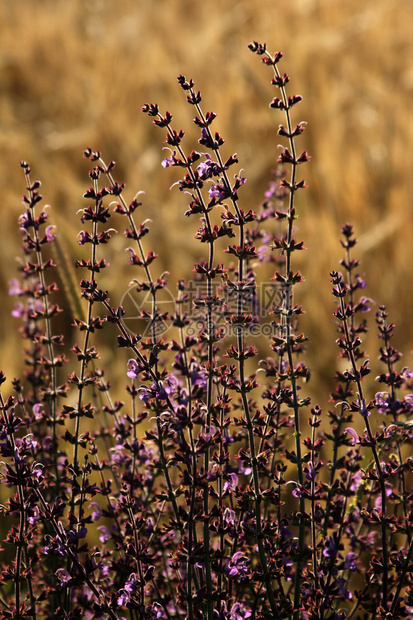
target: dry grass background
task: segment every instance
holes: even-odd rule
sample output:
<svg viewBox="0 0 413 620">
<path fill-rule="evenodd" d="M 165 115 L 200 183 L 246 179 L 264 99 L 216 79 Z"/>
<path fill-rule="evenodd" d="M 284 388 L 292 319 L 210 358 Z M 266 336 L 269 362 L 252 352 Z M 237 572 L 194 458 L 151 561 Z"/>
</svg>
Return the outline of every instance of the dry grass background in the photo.
<svg viewBox="0 0 413 620">
<path fill-rule="evenodd" d="M 301 325 L 310 338 L 308 361 L 316 376 L 308 388 L 320 397 L 320 386 L 331 385 L 336 353 L 329 274 L 342 254 L 338 240 L 341 224 L 352 222 L 359 238 L 358 252 L 368 279 L 368 295 L 388 306 L 398 327 L 396 344 L 403 346 L 408 364 L 413 343 L 411 287 L 413 280 L 412 246 L 413 144 L 412 100 L 413 88 L 413 4 L 408 0 L 296 0 L 285 2 L 270 0 L 123 0 L 119 2 L 107 0 L 1 0 L 0 5 L 0 179 L 2 198 L 0 251 L 2 306 L 0 334 L 0 363 L 10 378 L 20 369 L 22 360 L 7 292 L 9 279 L 15 276 L 20 241 L 16 224 L 21 208 L 23 177 L 18 161 L 26 158 L 32 165 L 34 178 L 41 178 L 46 202 L 52 204 L 52 218 L 66 239 L 69 252 L 80 254 L 75 238 L 80 226 L 76 211 L 84 205 L 82 195 L 87 183 L 88 164 L 81 156 L 86 145 L 100 149 L 105 158 L 118 161 L 117 178 L 126 181 L 130 198 L 139 190 L 147 192 L 140 217 L 153 219 L 150 247 L 161 254 L 158 270 L 189 273 L 200 249 L 193 239 L 195 221 L 184 217 L 185 199 L 177 190 L 170 192 L 174 171 L 161 169 L 163 135 L 139 112 L 144 102 L 158 102 L 162 110 L 168 109 L 174 114 L 176 125 L 188 130 L 188 149 L 196 133 L 190 128 L 191 112 L 175 79 L 180 72 L 194 79 L 203 96 L 205 109 L 217 112 L 216 128 L 226 137 L 228 153 L 236 152 L 249 180 L 241 192 L 245 209 L 259 205 L 277 155 L 279 116 L 267 106 L 274 95 L 269 72 L 246 48 L 251 39 L 266 41 L 271 51 L 284 51 L 282 69 L 291 74 L 291 92 L 303 94 L 304 102 L 297 107 L 297 120 L 307 120 L 309 124 L 300 144 L 312 154 L 312 162 L 302 171 L 310 188 L 301 197 L 297 236 L 309 247 L 300 265 L 307 281 L 297 293 L 307 312 Z M 103 285 L 111 290 L 114 305 L 134 275 L 128 268 L 121 235 L 113 244 L 110 260 L 113 267 Z M 112 369 L 124 378 L 124 364 Z"/>
</svg>

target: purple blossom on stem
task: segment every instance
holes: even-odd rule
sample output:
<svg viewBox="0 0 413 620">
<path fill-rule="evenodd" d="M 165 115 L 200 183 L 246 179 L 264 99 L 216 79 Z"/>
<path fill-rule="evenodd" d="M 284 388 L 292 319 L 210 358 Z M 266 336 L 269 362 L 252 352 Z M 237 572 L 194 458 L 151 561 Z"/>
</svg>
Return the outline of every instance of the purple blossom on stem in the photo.
<svg viewBox="0 0 413 620">
<path fill-rule="evenodd" d="M 35 420 L 39 420 L 43 419 L 44 415 L 44 407 L 43 403 L 37 403 L 33 405 L 33 413 Z"/>
<path fill-rule="evenodd" d="M 99 505 L 95 502 L 91 502 L 89 505 L 92 509 L 93 507 L 92 515 L 91 515 L 94 522 L 98 521 L 101 517 L 103 514 L 102 510 Z"/>
<path fill-rule="evenodd" d="M 359 469 L 352 477 L 352 481 L 350 486 L 350 490 L 355 493 L 356 493 L 362 482 L 363 478 L 363 472 Z"/>
<path fill-rule="evenodd" d="M 225 493 L 229 493 L 234 492 L 238 483 L 238 476 L 234 473 L 230 473 L 226 475 L 226 479 L 224 483 L 223 492 Z"/>
<path fill-rule="evenodd" d="M 351 445 L 353 445 L 353 446 L 359 443 L 360 443 L 360 439 L 357 433 L 353 428 L 349 427 L 348 426 L 345 430 L 345 432 L 350 434 L 352 438 L 350 441 Z"/>
<path fill-rule="evenodd" d="M 48 225 L 45 230 L 45 234 L 47 242 L 52 242 L 55 240 L 56 236 L 54 233 L 57 227 L 54 225 Z"/>
<path fill-rule="evenodd" d="M 99 540 L 103 543 L 105 543 L 109 541 L 112 537 L 112 536 L 107 526 L 103 526 L 103 525 L 97 528 L 101 533 L 99 537 Z"/>
<path fill-rule="evenodd" d="M 66 569 L 61 568 L 57 570 L 56 570 L 55 574 L 59 580 L 60 584 L 62 587 L 66 587 L 71 581 L 72 580 L 72 576 L 70 574 Z"/>
<path fill-rule="evenodd" d="M 131 597 L 135 592 L 137 588 L 138 584 L 137 578 L 135 573 L 131 573 L 128 579 L 125 583 L 124 588 L 120 589 L 118 599 L 117 598 L 118 605 L 127 605 L 130 601 Z"/>
<path fill-rule="evenodd" d="M 333 560 L 337 557 L 338 553 L 338 551 L 336 543 L 333 537 L 334 536 L 329 536 L 325 544 L 325 546 L 323 550 L 323 555 L 332 561 Z"/>
<path fill-rule="evenodd" d="M 377 409 L 378 412 L 382 414 L 388 412 L 390 408 L 390 404 L 391 398 L 389 393 L 387 392 L 378 392 L 375 396 L 375 402 Z"/>
<path fill-rule="evenodd" d="M 12 296 L 20 296 L 24 294 L 24 287 L 23 289 L 20 283 L 17 279 L 12 279 L 10 280 L 9 289 L 9 295 Z"/>
<path fill-rule="evenodd" d="M 137 379 L 140 372 L 141 372 L 141 368 L 135 359 L 131 359 L 128 361 L 127 370 L 127 376 L 132 379 Z"/>
<path fill-rule="evenodd" d="M 171 156 L 162 160 L 161 165 L 165 168 L 176 165 L 176 150 L 173 150 Z"/>
<path fill-rule="evenodd" d="M 356 553 L 352 552 L 348 552 L 346 555 L 344 562 L 344 567 L 346 570 L 350 570 L 351 572 L 355 572 L 357 568 L 357 559 L 358 557 Z"/>
<path fill-rule="evenodd" d="M 251 610 L 246 608 L 243 604 L 237 603 L 235 603 L 231 608 L 229 616 L 230 620 L 246 620 L 252 615 L 252 611 Z"/>
<path fill-rule="evenodd" d="M 227 559 L 225 571 L 227 576 L 235 579 L 241 582 L 248 581 L 251 575 L 251 572 L 249 566 L 250 561 L 248 557 L 242 554 L 242 552 L 236 552 L 232 557 Z"/>
</svg>

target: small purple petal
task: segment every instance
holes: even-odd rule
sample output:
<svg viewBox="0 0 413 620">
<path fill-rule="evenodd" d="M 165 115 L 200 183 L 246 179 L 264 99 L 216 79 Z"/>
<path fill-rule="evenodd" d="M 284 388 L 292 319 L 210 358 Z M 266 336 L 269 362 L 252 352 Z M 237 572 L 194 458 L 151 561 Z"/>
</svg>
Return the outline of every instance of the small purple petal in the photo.
<svg viewBox="0 0 413 620">
<path fill-rule="evenodd" d="M 136 361 L 137 360 L 131 359 L 128 362 L 127 371 L 127 375 L 128 377 L 133 379 L 137 379 L 140 368 Z"/>
<path fill-rule="evenodd" d="M 62 568 L 56 570 L 55 574 L 59 580 L 61 586 L 66 586 L 72 579 L 72 577 L 68 571 Z"/>
<path fill-rule="evenodd" d="M 345 428 L 345 432 L 349 433 L 352 437 L 351 445 L 355 445 L 358 443 L 360 443 L 360 440 L 358 435 L 354 429 L 350 427 Z"/>
<path fill-rule="evenodd" d="M 58 228 L 54 225 L 48 225 L 45 230 L 46 238 L 48 242 L 52 242 L 56 237 L 56 235 L 52 232 Z"/>
</svg>

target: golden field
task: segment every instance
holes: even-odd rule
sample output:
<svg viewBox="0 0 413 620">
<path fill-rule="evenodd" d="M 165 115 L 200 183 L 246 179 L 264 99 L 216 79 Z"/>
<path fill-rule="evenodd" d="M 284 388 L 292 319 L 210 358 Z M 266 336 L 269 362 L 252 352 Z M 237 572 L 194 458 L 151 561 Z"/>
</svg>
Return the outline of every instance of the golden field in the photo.
<svg viewBox="0 0 413 620">
<path fill-rule="evenodd" d="M 174 113 L 175 127 L 187 130 L 186 148 L 196 148 L 197 133 L 191 122 L 193 113 L 175 79 L 179 73 L 192 77 L 202 93 L 204 110 L 214 110 L 218 116 L 213 127 L 226 138 L 225 154 L 237 153 L 248 180 L 240 195 L 242 208 L 255 208 L 261 201 L 277 156 L 277 128 L 283 116 L 267 107 L 276 93 L 270 84 L 271 74 L 246 47 L 251 40 L 266 41 L 270 51 L 285 53 L 280 68 L 290 74 L 289 94 L 301 94 L 305 101 L 295 108 L 294 121 L 308 120 L 308 126 L 298 145 L 311 153 L 312 161 L 301 170 L 309 189 L 300 194 L 296 239 L 304 239 L 307 250 L 297 263 L 307 281 L 295 293 L 307 312 L 301 325 L 309 339 L 307 362 L 315 373 L 308 390 L 325 406 L 334 371 L 336 352 L 329 274 L 341 256 L 339 234 L 342 223 L 352 222 L 360 242 L 356 250 L 369 284 L 365 294 L 388 306 L 397 328 L 396 346 L 403 347 L 405 365 L 410 364 L 413 345 L 412 311 L 413 307 L 412 213 L 413 179 L 413 4 L 408 0 L 291 0 L 285 3 L 273 0 L 123 0 L 119 2 L 104 0 L 1 0 L 0 5 L 0 180 L 2 192 L 0 262 L 2 300 L 0 365 L 10 378 L 21 369 L 22 359 L 16 321 L 10 315 L 14 302 L 8 298 L 8 281 L 17 274 L 15 257 L 21 247 L 17 222 L 25 180 L 18 162 L 24 158 L 31 163 L 34 178 L 41 178 L 44 201 L 52 206 L 50 222 L 58 225 L 69 254 L 87 257 L 88 247 L 79 248 L 75 237 L 81 227 L 77 211 L 86 205 L 82 195 L 88 185 L 88 165 L 81 153 L 88 146 L 99 149 L 106 160 L 117 160 L 116 179 L 126 182 L 130 200 L 139 189 L 146 192 L 137 218 L 154 220 L 144 246 L 161 254 L 154 266 L 154 275 L 170 270 L 172 284 L 178 275 L 190 277 L 193 263 L 205 248 L 195 241 L 196 218 L 185 218 L 186 201 L 176 188 L 169 192 L 177 171 L 162 168 L 164 134 L 140 111 L 144 102 L 155 102 Z M 128 267 L 124 240 L 120 234 L 113 241 L 106 257 L 112 265 L 101 286 L 110 290 L 113 304 L 118 303 L 130 280 L 139 276 Z M 373 332 L 368 342 L 372 361 L 377 357 L 377 340 Z M 125 363 L 112 367 L 116 378 L 125 378 Z M 68 299 L 64 300 L 65 320 L 71 323 Z M 109 333 L 103 357 L 110 360 Z M 369 321 L 374 333 L 374 314 Z"/>
</svg>

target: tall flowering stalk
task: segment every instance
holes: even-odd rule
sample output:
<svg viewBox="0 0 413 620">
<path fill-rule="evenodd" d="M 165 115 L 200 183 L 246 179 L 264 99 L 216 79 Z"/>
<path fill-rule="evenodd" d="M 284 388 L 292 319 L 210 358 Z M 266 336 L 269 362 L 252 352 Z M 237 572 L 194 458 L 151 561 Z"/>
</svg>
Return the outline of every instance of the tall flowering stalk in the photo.
<svg viewBox="0 0 413 620">
<path fill-rule="evenodd" d="M 280 90 L 280 97 L 275 97 L 269 107 L 284 111 L 286 126 L 280 125 L 278 134 L 288 140 L 289 148 L 283 146 L 278 159 L 281 165 L 291 165 L 291 174 L 289 179 L 282 179 L 281 184 L 289 192 L 288 211 L 276 214 L 279 219 L 286 220 L 287 228 L 286 234 L 274 240 L 273 248 L 285 256 L 284 272 L 276 271 L 273 279 L 282 291 L 282 301 L 273 309 L 278 318 L 276 336 L 273 341 L 273 348 L 279 359 L 278 374 L 287 378 L 291 386 L 291 393 L 288 397 L 288 404 L 293 408 L 294 420 L 295 454 L 292 458 L 297 467 L 298 483 L 302 488 L 304 482 L 302 457 L 300 409 L 309 404 L 309 399 L 299 399 L 297 379 L 307 376 L 307 371 L 301 360 L 298 365 L 294 359 L 294 354 L 302 351 L 302 344 L 306 339 L 303 334 L 295 334 L 296 318 L 302 311 L 301 307 L 294 304 L 293 290 L 295 285 L 303 281 L 300 271 L 294 272 L 292 262 L 293 252 L 303 250 L 303 242 L 297 242 L 293 237 L 293 228 L 296 217 L 295 196 L 297 191 L 305 187 L 304 180 L 297 181 L 297 170 L 299 165 L 308 161 L 309 157 L 306 151 L 298 154 L 294 139 L 304 131 L 306 123 L 300 122 L 294 126 L 291 117 L 291 109 L 303 99 L 300 95 L 288 96 L 286 90 L 289 77 L 285 72 L 282 76 L 278 68 L 278 63 L 283 55 L 279 52 L 272 56 L 267 50 L 265 45 L 254 42 L 249 47 L 251 51 L 263 57 L 261 62 L 273 68 L 274 76 L 272 84 Z M 303 494 L 299 492 L 300 518 L 298 544 L 298 554 L 303 556 L 305 540 L 305 526 L 304 522 L 305 502 Z M 294 602 L 295 618 L 299 617 L 301 578 L 301 570 L 304 562 L 304 558 L 298 562 L 295 578 Z"/>
<path fill-rule="evenodd" d="M 362 340 L 354 331 L 354 324 L 351 319 L 356 311 L 362 307 L 364 311 L 368 311 L 371 300 L 363 297 L 358 303 L 358 309 L 351 295 L 350 303 L 346 303 L 346 297 L 350 289 L 353 293 L 354 287 L 345 283 L 342 274 L 332 270 L 331 275 L 334 296 L 338 299 L 338 308 L 334 314 L 340 325 L 339 329 L 341 336 L 337 341 L 338 346 L 344 351 L 351 367 L 344 372 L 344 377 L 356 386 L 356 399 L 348 403 L 350 410 L 361 415 L 365 424 L 367 437 L 364 443 L 371 448 L 376 471 L 374 477 L 380 487 L 381 505 L 379 521 L 381 525 L 383 579 L 382 586 L 382 607 L 386 610 L 388 599 L 388 551 L 386 513 L 387 498 L 385 481 L 387 477 L 383 469 L 378 450 L 377 439 L 374 435 L 369 419 L 371 412 L 375 406 L 374 401 L 367 401 L 362 381 L 370 372 L 368 359 L 358 365 L 359 349 Z M 354 246 L 353 233 L 351 226 L 344 226 L 343 230 L 344 240 L 343 245 L 347 248 Z M 350 270 L 350 264 L 345 262 L 345 266 Z"/>
<path fill-rule="evenodd" d="M 23 331 L 26 338 L 32 341 L 32 359 L 27 361 L 31 371 L 28 377 L 33 386 L 33 392 L 30 399 L 31 403 L 38 405 L 37 421 L 44 417 L 52 431 L 51 453 L 54 459 L 55 475 L 58 482 L 59 474 L 57 462 L 58 448 L 57 430 L 58 418 L 58 398 L 66 394 L 66 384 L 58 385 L 58 370 L 67 360 L 64 354 L 55 354 L 55 348 L 63 345 L 63 336 L 53 334 L 52 319 L 62 311 L 56 303 L 52 303 L 50 296 L 59 289 L 55 282 L 47 283 L 46 272 L 56 267 L 50 258 L 44 258 L 46 246 L 54 242 L 55 236 L 54 231 L 56 227 L 52 225 L 45 226 L 49 215 L 43 209 L 37 216 L 36 208 L 43 199 L 39 191 L 41 184 L 39 180 L 31 181 L 31 168 L 27 161 L 20 161 L 25 177 L 27 194 L 23 196 L 23 202 L 26 208 L 25 213 L 20 216 L 19 221 L 20 229 L 24 236 L 24 252 L 27 258 L 34 255 L 34 262 L 28 258 L 21 271 L 25 286 L 21 286 L 15 280 L 11 292 L 20 298 L 27 298 L 26 308 L 20 301 L 13 314 L 24 319 Z M 46 407 L 46 412 L 41 404 Z"/>
</svg>

